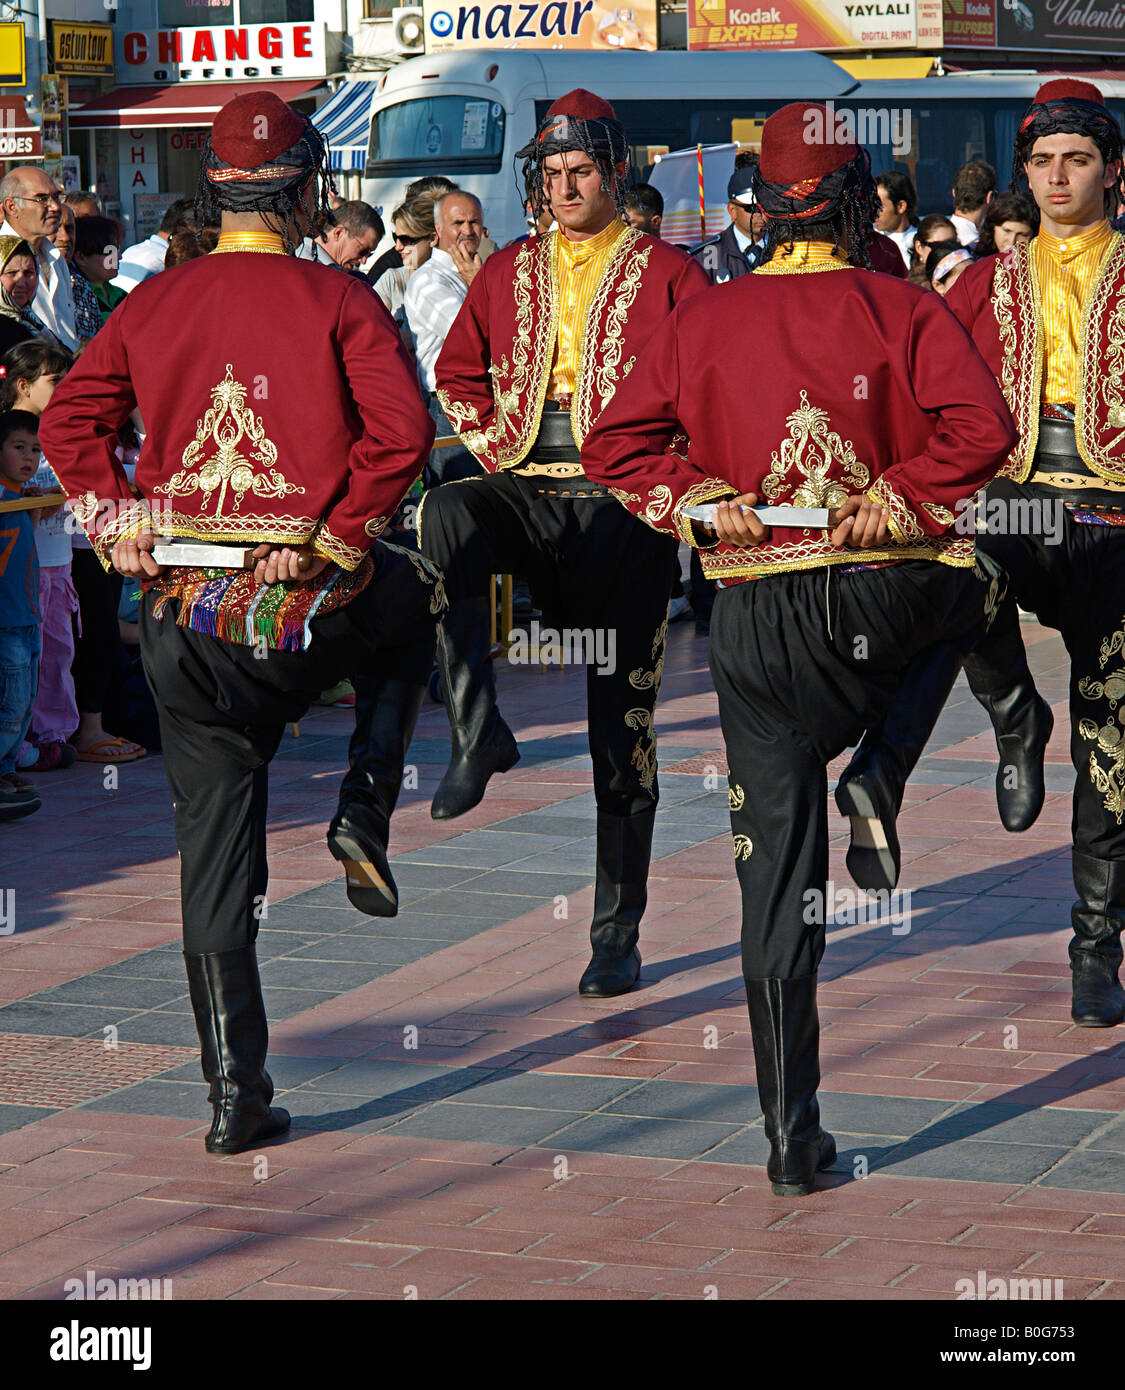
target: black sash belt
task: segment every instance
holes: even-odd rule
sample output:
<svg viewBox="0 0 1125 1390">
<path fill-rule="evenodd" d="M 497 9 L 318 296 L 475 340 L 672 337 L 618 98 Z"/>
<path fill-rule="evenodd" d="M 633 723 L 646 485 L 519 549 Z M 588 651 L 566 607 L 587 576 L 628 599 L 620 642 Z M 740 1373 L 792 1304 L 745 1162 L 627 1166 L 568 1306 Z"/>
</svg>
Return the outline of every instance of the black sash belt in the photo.
<svg viewBox="0 0 1125 1390">
<path fill-rule="evenodd" d="M 1040 417 L 1038 441 L 1028 482 L 1050 489 L 1052 495 L 1069 504 L 1085 507 L 1120 510 L 1125 509 L 1125 484 L 1115 484 L 1090 473 L 1078 453 L 1074 422 L 1045 417 Z"/>
</svg>

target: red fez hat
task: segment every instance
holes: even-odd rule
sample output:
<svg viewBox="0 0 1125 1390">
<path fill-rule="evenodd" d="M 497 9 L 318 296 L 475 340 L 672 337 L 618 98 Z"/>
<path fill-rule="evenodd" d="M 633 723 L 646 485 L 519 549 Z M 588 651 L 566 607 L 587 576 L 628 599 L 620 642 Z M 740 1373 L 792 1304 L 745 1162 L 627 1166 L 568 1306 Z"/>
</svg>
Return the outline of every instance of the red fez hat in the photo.
<svg viewBox="0 0 1125 1390">
<path fill-rule="evenodd" d="M 1034 98 L 1034 104 L 1071 99 L 1078 99 L 1104 106 L 1105 102 L 1103 95 L 1097 87 L 1090 83 L 1074 79 L 1056 79 L 1041 85 Z"/>
<path fill-rule="evenodd" d="M 585 89 L 580 88 L 574 90 L 555 101 L 547 112 L 547 117 L 564 115 L 572 119 L 593 120 L 618 120 L 615 110 L 610 103 Z"/>
<path fill-rule="evenodd" d="M 859 154 L 859 147 L 853 142 L 838 138 L 835 113 L 818 103 L 798 102 L 783 107 L 766 119 L 762 132 L 759 169 L 762 179 L 771 184 L 792 185 L 807 179 L 818 179 L 846 165 Z"/>
<path fill-rule="evenodd" d="M 244 93 L 233 98 L 224 105 L 216 117 L 212 128 L 211 150 L 223 163 L 241 169 L 257 169 L 268 164 L 299 141 L 306 127 L 306 118 L 291 108 L 275 93 L 267 89 L 260 92 Z"/>
</svg>

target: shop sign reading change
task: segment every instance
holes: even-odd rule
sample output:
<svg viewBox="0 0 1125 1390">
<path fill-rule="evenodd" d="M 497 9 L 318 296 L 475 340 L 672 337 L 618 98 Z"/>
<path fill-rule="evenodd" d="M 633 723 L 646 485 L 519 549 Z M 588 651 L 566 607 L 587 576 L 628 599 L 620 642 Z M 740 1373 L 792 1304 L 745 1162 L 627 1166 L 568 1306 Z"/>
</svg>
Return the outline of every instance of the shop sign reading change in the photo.
<svg viewBox="0 0 1125 1390">
<path fill-rule="evenodd" d="M 774 0 L 766 4 L 747 3 L 743 0 L 688 0 L 688 47 L 692 49 L 793 49 L 844 50 L 862 48 L 915 47 L 918 40 L 915 0 Z"/>
<path fill-rule="evenodd" d="M 426 52 L 432 53 L 471 48 L 602 50 L 619 49 L 656 50 L 657 42 L 656 0 L 637 0 L 629 7 L 615 7 L 598 0 L 512 0 L 511 4 L 482 0 L 478 3 L 457 3 L 453 0 L 423 0 Z"/>
<path fill-rule="evenodd" d="M 121 85 L 258 78 L 313 78 L 326 76 L 325 24 L 309 22 L 238 26 L 222 25 L 150 31 L 127 31 L 118 35 L 116 62 L 117 78 Z"/>
</svg>

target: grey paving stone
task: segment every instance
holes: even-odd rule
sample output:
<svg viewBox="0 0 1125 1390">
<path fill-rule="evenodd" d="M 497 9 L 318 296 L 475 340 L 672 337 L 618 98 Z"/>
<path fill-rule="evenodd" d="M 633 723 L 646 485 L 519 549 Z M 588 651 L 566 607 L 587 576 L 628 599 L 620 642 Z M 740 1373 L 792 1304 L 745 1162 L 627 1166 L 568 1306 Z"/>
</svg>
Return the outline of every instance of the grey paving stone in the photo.
<svg viewBox="0 0 1125 1390">
<path fill-rule="evenodd" d="M 434 1066 L 403 1061 L 372 1060 L 347 1062 L 317 1076 L 301 1086 L 301 1090 L 319 1091 L 367 1097 L 401 1097 L 413 1104 L 427 1103 L 469 1090 L 494 1074 L 490 1069 L 478 1067 L 468 1068 Z"/>
<path fill-rule="evenodd" d="M 296 964 L 305 960 L 344 962 L 361 962 L 373 967 L 381 966 L 377 974 L 386 973 L 400 965 L 414 961 L 436 950 L 444 948 L 449 942 L 441 939 L 427 939 L 412 934 L 406 937 L 376 936 L 331 936 L 296 951 L 286 959 L 285 964 Z"/>
<path fill-rule="evenodd" d="M 1118 1153 L 1100 1149 L 1090 1148 L 1070 1155 L 1044 1176 L 1040 1185 L 1045 1187 L 1074 1189 L 1082 1191 L 1101 1192 L 1125 1192 L 1125 1163 Z"/>
<path fill-rule="evenodd" d="M 197 1084 L 180 1081 L 149 1080 L 121 1088 L 107 1095 L 74 1108 L 79 1111 L 84 1110 L 196 1119 L 204 1124 L 212 1114 L 208 1099 L 208 1086 L 201 1081 Z"/>
<path fill-rule="evenodd" d="M 944 1137 L 975 1139 L 983 1141 L 1075 1146 L 1113 1117 L 1109 1112 L 1064 1109 L 1056 1107 L 1022 1108 L 988 1102 L 965 1105 L 933 1126 L 932 1130 Z M 1118 1126 L 1116 1142 L 1125 1153 L 1125 1127 Z M 1099 1145 L 1108 1148 L 1114 1146 L 1112 1142 Z"/>
<path fill-rule="evenodd" d="M 180 980 L 117 977 L 96 972 L 63 983 L 32 996 L 36 1003 L 61 1003 L 115 1006 L 134 1013 L 144 1008 L 160 1006 L 187 993 L 187 982 L 181 971 Z"/>
<path fill-rule="evenodd" d="M 822 1125 L 834 1133 L 838 1129 L 845 1132 L 894 1136 L 911 1136 L 935 1119 L 950 1107 L 945 1102 L 820 1091 L 819 1098 Z"/>
<path fill-rule="evenodd" d="M 260 974 L 267 996 L 271 989 L 285 988 L 303 992 L 309 990 L 333 996 L 361 986 L 387 972 L 374 964 L 346 960 L 342 961 L 290 956 L 268 961 L 261 967 Z M 311 1007 L 320 999 L 312 999 L 305 1007 Z"/>
<path fill-rule="evenodd" d="M 506 865 L 530 852 L 511 846 L 497 847 L 463 843 L 471 837 L 461 837 L 456 841 L 439 843 L 427 848 L 411 851 L 401 856 L 398 861 L 406 864 L 485 869 Z"/>
<path fill-rule="evenodd" d="M 315 1059 L 271 1054 L 267 1060 L 267 1070 L 277 1090 L 296 1087 L 335 1068 L 341 1059 L 319 1058 Z M 201 1077 L 200 1062 L 192 1061 L 160 1074 L 158 1079 L 165 1081 L 199 1081 Z"/>
<path fill-rule="evenodd" d="M 563 1131 L 551 1136 L 551 1142 L 561 1152 L 576 1150 L 654 1157 L 681 1158 L 687 1159 L 701 1157 L 736 1131 L 735 1125 L 704 1122 L 617 1116 L 601 1112 L 580 1120 Z"/>
<path fill-rule="evenodd" d="M 292 988 L 272 987 L 263 981 L 263 997 L 268 1018 L 276 1021 L 290 1017 L 336 997 L 340 991 L 309 988 Z"/>
<path fill-rule="evenodd" d="M 58 1108 L 29 1106 L 0 1103 L 0 1133 L 8 1133 L 50 1115 L 58 1113 Z"/>
<path fill-rule="evenodd" d="M 169 1046 L 198 1046 L 198 1037 L 193 1016 L 189 1013 L 175 1013 L 166 1010 L 142 1013 L 118 1025 L 120 1042 L 138 1042 Z"/>
<path fill-rule="evenodd" d="M 419 1103 L 391 1098 L 368 1098 L 357 1095 L 298 1089 L 277 1093 L 274 1102 L 290 1111 L 294 1128 L 322 1131 L 339 1130 L 370 1132 L 390 1128 L 411 1115 L 419 1108 Z"/>
<path fill-rule="evenodd" d="M 448 920 L 474 918 L 481 922 L 480 930 L 485 930 L 490 926 L 500 925 L 543 905 L 549 898 L 546 892 L 541 895 L 521 897 L 513 894 L 505 895 L 501 902 L 493 892 L 459 891 L 435 894 L 426 901 L 426 916 L 450 914 Z M 567 892 L 562 887 L 556 892 Z"/>
<path fill-rule="evenodd" d="M 494 869 L 463 892 L 464 897 L 480 895 L 512 896 L 544 901 L 556 894 L 577 893 L 592 883 L 592 874 L 569 872 L 557 872 L 541 873 L 517 871 L 510 869 Z"/>
<path fill-rule="evenodd" d="M 350 939 L 380 938 L 409 939 L 435 943 L 434 949 L 439 949 L 452 941 L 465 940 L 510 919 L 508 915 L 495 913 L 487 916 L 466 916 L 455 912 L 438 914 L 429 910 L 430 899 L 426 900 L 425 909 L 401 911 L 395 919 L 364 917 L 347 933 Z"/>
<path fill-rule="evenodd" d="M 952 1179 L 965 1181 L 1015 1183 L 1030 1182 L 1042 1175 L 1067 1153 L 1066 1148 L 1037 1145 L 965 1140 L 941 1144 L 935 1148 L 924 1148 L 924 1138 L 917 1136 L 895 1148 L 885 1150 L 882 1156 L 872 1156 L 871 1168 L 890 1174 Z"/>
<path fill-rule="evenodd" d="M 535 1073 L 524 1072 L 504 1074 L 480 1082 L 457 1097 L 457 1103 L 468 1103 L 592 1112 L 598 1110 L 634 1086 L 635 1082 L 622 1078 L 585 1076 L 570 1076 L 558 1073 Z"/>
<path fill-rule="evenodd" d="M 56 1003 L 39 1003 L 33 999 L 22 1001 L 0 1008 L 0 1033 L 22 1032 L 44 1035 L 78 1037 L 101 1031 L 106 1026 L 119 1023 L 125 1017 L 138 1011 L 129 1009 Z"/>
<path fill-rule="evenodd" d="M 100 977 L 111 977 L 146 980 L 165 980 L 186 982 L 186 972 L 184 959 L 181 951 L 171 952 L 161 949 L 146 952 L 116 963 L 97 972 Z"/>
<path fill-rule="evenodd" d="M 595 834 L 596 824 L 593 816 L 553 814 L 548 810 L 525 813 L 517 817 L 496 823 L 496 828 L 506 831 L 532 835 L 551 834 L 577 839 L 591 837 Z"/>
<path fill-rule="evenodd" d="M 736 1125 L 745 1125 L 757 1118 L 761 1113 L 756 1089 L 748 1086 L 653 1080 L 639 1085 L 627 1095 L 606 1108 L 606 1114 L 657 1117 L 689 1121 L 731 1122 Z"/>
<path fill-rule="evenodd" d="M 578 1112 L 519 1108 L 503 1106 L 478 1106 L 445 1102 L 434 1105 L 394 1126 L 392 1133 L 411 1137 L 507 1144 L 536 1145 L 582 1115 Z"/>
<path fill-rule="evenodd" d="M 469 881 L 478 875 L 474 868 L 441 866 L 430 863 L 415 863 L 402 856 L 390 861 L 393 876 L 401 894 L 405 888 L 420 888 L 430 891 L 452 888 Z"/>
</svg>

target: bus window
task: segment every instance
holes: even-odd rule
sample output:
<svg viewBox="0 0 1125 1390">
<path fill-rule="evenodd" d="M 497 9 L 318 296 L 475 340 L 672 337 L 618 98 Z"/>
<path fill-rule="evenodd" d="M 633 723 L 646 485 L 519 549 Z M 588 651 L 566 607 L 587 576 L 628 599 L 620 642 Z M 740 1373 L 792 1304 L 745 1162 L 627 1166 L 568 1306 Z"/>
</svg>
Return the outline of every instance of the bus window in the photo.
<svg viewBox="0 0 1125 1390">
<path fill-rule="evenodd" d="M 424 175 L 430 173 L 453 174 L 460 172 L 496 173 L 501 169 L 504 141 L 505 111 L 498 102 L 470 96 L 436 96 L 405 101 L 377 111 L 372 122 L 366 177 L 400 174 Z"/>
</svg>

